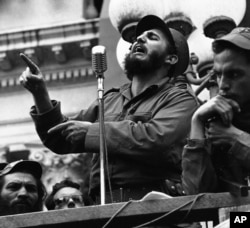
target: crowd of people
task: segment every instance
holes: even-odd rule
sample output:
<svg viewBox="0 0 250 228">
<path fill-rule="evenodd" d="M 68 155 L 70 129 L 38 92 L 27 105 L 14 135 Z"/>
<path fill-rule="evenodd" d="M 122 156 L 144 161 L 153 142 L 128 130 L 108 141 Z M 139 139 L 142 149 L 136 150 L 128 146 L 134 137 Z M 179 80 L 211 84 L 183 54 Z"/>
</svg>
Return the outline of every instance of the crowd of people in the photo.
<svg viewBox="0 0 250 228">
<path fill-rule="evenodd" d="M 91 204 L 91 202 L 87 195 L 83 193 L 80 184 L 69 179 L 64 179 L 59 182 L 54 184 L 51 193 L 48 193 L 42 181 L 42 176 L 43 172 L 41 164 L 35 161 L 27 160 L 19 160 L 13 162 L 0 164 L 0 216 L 17 214 L 35 212 L 49 210 L 55 210 L 84 207 Z"/>
<path fill-rule="evenodd" d="M 179 75 L 184 75 L 189 63 L 189 49 L 185 37 L 177 31 L 167 27 L 163 20 L 153 15 L 149 15 L 142 18 L 138 23 L 135 30 L 135 39 L 124 61 L 125 71 L 129 83 L 106 91 L 104 95 L 104 121 L 107 156 L 105 173 L 106 189 L 106 203 L 123 202 L 131 200 L 139 200 L 149 192 L 158 191 L 174 196 L 194 194 L 205 192 L 217 192 L 230 191 L 234 184 L 248 185 L 250 162 L 250 94 L 250 28 L 235 28 L 228 34 L 215 40 L 211 47 L 214 53 L 214 62 L 213 71 L 217 78 L 219 90 L 217 95 L 201 105 L 188 83 L 176 83 L 175 78 Z M 8 164 L 1 164 L 0 179 L 0 207 L 1 215 L 29 212 L 42 210 L 42 204 L 49 210 L 81 207 L 100 203 L 100 153 L 98 100 L 94 101 L 90 107 L 73 117 L 67 117 L 61 112 L 60 101 L 51 99 L 42 73 L 39 67 L 26 56 L 21 56 L 28 66 L 20 77 L 21 84 L 32 94 L 35 104 L 30 111 L 36 130 L 44 145 L 56 154 L 83 153 L 89 153 L 93 155 L 91 166 L 89 194 L 83 197 L 80 189 L 80 185 L 69 180 L 64 180 L 54 186 L 52 192 L 46 196 L 46 192 L 41 180 L 42 170 L 40 165 L 33 161 L 19 161 Z"/>
</svg>

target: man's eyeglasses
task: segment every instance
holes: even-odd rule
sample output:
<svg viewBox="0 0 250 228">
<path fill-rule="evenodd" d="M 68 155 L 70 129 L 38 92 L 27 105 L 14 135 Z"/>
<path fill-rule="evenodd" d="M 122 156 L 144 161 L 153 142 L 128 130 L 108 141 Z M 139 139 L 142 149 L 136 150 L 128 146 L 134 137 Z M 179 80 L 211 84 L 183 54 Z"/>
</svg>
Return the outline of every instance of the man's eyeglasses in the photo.
<svg viewBox="0 0 250 228">
<path fill-rule="evenodd" d="M 69 196 L 63 196 L 59 198 L 55 199 L 54 200 L 55 206 L 60 207 L 61 207 L 68 204 L 70 201 L 71 200 L 76 204 L 81 204 L 85 205 L 84 204 L 83 196 L 81 195 L 71 195 Z"/>
</svg>

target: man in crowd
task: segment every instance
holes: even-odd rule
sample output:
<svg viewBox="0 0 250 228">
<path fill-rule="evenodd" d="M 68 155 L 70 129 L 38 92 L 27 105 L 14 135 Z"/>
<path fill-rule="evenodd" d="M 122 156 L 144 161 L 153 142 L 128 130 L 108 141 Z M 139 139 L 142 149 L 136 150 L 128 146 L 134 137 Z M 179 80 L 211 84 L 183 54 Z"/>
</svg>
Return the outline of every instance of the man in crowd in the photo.
<svg viewBox="0 0 250 228">
<path fill-rule="evenodd" d="M 66 179 L 59 182 L 54 185 L 52 191 L 48 196 L 45 201 L 45 204 L 48 210 L 63 209 L 75 208 L 79 208 L 90 204 L 87 197 L 83 195 L 80 185 L 77 183 L 68 179 Z"/>
<path fill-rule="evenodd" d="M 42 168 L 39 163 L 34 161 L 22 160 L 21 160 L 7 164 L 0 172 L 0 215 L 9 215 L 23 213 L 34 212 L 43 210 L 43 200 L 46 195 L 46 191 L 41 181 L 42 172 Z"/>
<path fill-rule="evenodd" d="M 184 149 L 183 158 L 183 184 L 187 194 L 196 194 L 200 192 L 218 192 L 229 191 L 234 192 L 238 189 L 237 186 L 242 185 L 248 185 L 248 179 L 250 168 L 250 28 L 236 28 L 228 34 L 213 41 L 214 61 L 214 72 L 217 76 L 219 89 L 218 95 L 211 99 L 200 107 L 194 114 L 192 118 L 190 138 Z"/>
<path fill-rule="evenodd" d="M 126 201 L 130 199 L 139 199 L 152 190 L 165 192 L 174 195 L 182 194 L 181 188 L 176 188 L 175 184 L 181 180 L 181 157 L 183 145 L 189 131 L 191 117 L 197 107 L 197 100 L 188 88 L 175 87 L 171 80 L 185 71 L 189 62 L 189 50 L 185 38 L 178 32 L 167 27 L 163 20 L 153 15 L 148 15 L 140 20 L 136 28 L 136 40 L 131 46 L 130 52 L 125 59 L 125 71 L 130 82 L 118 88 L 114 88 L 106 92 L 104 96 L 104 122 L 108 161 L 106 161 L 107 169 L 105 168 L 107 203 Z M 94 102 L 87 110 L 82 111 L 75 118 L 69 118 L 61 114 L 60 102 L 50 99 L 42 74 L 39 68 L 25 56 L 21 55 L 28 66 L 20 77 L 21 84 L 33 94 L 35 105 L 30 112 L 34 121 L 38 134 L 45 145 L 56 153 L 60 154 L 88 152 L 93 153 L 93 157 L 90 178 L 90 193 L 96 203 L 100 203 L 100 159 L 99 154 L 100 148 L 98 114 L 98 101 Z"/>
</svg>

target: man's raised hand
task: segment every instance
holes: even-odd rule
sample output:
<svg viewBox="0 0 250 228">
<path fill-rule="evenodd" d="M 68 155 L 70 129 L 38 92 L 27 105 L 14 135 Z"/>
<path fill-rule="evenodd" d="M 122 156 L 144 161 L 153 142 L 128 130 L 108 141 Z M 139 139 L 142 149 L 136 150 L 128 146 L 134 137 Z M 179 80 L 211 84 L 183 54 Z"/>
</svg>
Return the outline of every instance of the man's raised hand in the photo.
<svg viewBox="0 0 250 228">
<path fill-rule="evenodd" d="M 34 95 L 37 95 L 43 93 L 47 93 L 47 90 L 44 79 L 41 72 L 39 68 L 32 60 L 22 53 L 21 52 L 20 56 L 23 60 L 27 66 L 25 71 L 21 74 L 19 79 L 21 84 Z"/>
<path fill-rule="evenodd" d="M 216 116 L 221 118 L 222 123 L 226 125 L 226 126 L 230 126 L 233 117 L 233 113 L 236 112 L 240 112 L 240 108 L 239 104 L 235 101 L 231 99 L 224 98 L 224 97 L 220 95 L 216 95 L 218 96 L 214 97 L 198 108 L 199 109 L 195 112 L 194 116 L 198 117 L 203 123 L 207 122 L 210 118 L 216 117 Z"/>
</svg>

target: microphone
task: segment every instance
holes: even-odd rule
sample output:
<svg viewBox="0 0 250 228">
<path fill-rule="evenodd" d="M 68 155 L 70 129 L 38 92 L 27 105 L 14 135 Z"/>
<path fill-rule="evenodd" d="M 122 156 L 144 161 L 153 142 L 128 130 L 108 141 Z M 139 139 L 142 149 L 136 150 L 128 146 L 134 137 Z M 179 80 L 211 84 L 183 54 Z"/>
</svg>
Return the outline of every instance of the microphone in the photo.
<svg viewBox="0 0 250 228">
<path fill-rule="evenodd" d="M 107 49 L 103 46 L 99 45 L 92 47 L 92 68 L 95 73 L 97 78 L 103 78 L 104 76 L 103 74 L 107 69 L 106 50 Z"/>
<path fill-rule="evenodd" d="M 105 174 L 106 152 L 105 130 L 104 123 L 104 95 L 104 73 L 107 69 L 106 53 L 106 49 L 104 46 L 98 45 L 99 46 L 94 46 L 92 49 L 92 68 L 96 75 L 98 83 L 97 90 L 98 94 L 99 110 L 99 124 L 100 154 L 100 187 L 101 205 L 105 204 Z"/>
</svg>

